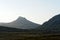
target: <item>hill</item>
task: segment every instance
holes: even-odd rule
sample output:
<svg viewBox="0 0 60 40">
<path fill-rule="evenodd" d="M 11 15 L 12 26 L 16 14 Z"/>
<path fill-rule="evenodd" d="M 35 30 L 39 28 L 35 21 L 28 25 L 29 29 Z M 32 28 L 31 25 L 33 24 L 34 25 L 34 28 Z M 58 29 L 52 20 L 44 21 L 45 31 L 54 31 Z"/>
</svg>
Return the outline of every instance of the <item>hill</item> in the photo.
<svg viewBox="0 0 60 40">
<path fill-rule="evenodd" d="M 45 33 L 60 33 L 60 14 L 58 15 L 57 15 L 53 17 L 42 25 L 43 26 L 38 27 L 39 30 Z"/>
</svg>

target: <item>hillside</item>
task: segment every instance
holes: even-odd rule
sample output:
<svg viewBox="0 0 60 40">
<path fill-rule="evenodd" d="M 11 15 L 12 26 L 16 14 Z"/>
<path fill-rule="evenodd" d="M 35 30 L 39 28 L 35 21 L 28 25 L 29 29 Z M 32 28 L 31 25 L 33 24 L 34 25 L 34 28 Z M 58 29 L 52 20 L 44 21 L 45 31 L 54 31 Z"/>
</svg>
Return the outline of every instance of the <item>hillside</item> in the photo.
<svg viewBox="0 0 60 40">
<path fill-rule="evenodd" d="M 53 17 L 42 25 L 43 26 L 38 27 L 38 30 L 42 31 L 40 32 L 49 33 L 60 33 L 60 14 L 58 15 L 57 15 Z"/>
</svg>

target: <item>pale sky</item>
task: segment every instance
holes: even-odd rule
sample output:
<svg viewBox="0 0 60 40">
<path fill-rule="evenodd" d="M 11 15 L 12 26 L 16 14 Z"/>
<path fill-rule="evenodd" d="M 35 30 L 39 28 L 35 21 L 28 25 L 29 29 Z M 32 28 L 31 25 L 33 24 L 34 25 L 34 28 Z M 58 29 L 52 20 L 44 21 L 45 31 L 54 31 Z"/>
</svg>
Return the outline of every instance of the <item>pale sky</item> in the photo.
<svg viewBox="0 0 60 40">
<path fill-rule="evenodd" d="M 41 24 L 48 20 L 55 15 L 59 14 L 60 12 L 60 0 L 0 0 L 0 22 L 10 22 L 14 20 L 15 20 L 20 16 L 24 17 L 29 20 L 36 23 Z"/>
</svg>

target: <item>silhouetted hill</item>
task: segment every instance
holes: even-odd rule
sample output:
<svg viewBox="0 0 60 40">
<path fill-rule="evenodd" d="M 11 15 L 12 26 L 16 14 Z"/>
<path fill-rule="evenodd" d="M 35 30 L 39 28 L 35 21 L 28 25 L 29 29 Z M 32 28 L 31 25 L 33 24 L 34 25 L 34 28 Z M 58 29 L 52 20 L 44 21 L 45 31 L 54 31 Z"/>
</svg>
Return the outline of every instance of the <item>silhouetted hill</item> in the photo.
<svg viewBox="0 0 60 40">
<path fill-rule="evenodd" d="M 10 23 L 0 23 L 1 26 L 11 27 L 14 28 L 25 29 L 33 29 L 39 26 L 40 26 L 40 25 L 32 22 L 23 17 L 19 17 L 18 19 Z"/>
<path fill-rule="evenodd" d="M 39 26 L 39 30 L 46 33 L 60 33 L 60 14 L 58 15 L 57 15 L 53 17 L 48 21 L 44 23 L 40 28 Z"/>
</svg>

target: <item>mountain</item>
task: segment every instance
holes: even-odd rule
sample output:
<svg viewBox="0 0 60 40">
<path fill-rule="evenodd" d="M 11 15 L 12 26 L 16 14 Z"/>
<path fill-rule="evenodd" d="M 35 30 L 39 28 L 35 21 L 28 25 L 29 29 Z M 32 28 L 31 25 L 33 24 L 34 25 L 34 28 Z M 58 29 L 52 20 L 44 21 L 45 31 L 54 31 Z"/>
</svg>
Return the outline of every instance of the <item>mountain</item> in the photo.
<svg viewBox="0 0 60 40">
<path fill-rule="evenodd" d="M 57 15 L 53 17 L 42 25 L 43 26 L 39 27 L 39 30 L 43 32 L 50 33 L 60 33 L 60 14 L 58 15 Z"/>
<path fill-rule="evenodd" d="M 18 17 L 17 20 L 14 21 L 10 23 L 0 23 L 1 26 L 12 27 L 13 28 L 24 29 L 33 29 L 39 26 L 40 26 L 40 25 L 32 22 L 23 17 Z"/>
</svg>

